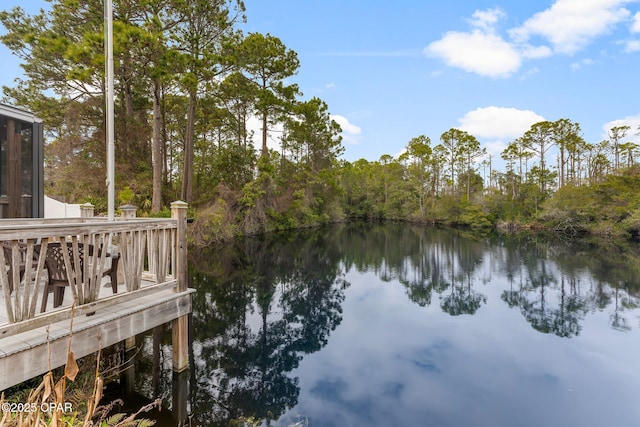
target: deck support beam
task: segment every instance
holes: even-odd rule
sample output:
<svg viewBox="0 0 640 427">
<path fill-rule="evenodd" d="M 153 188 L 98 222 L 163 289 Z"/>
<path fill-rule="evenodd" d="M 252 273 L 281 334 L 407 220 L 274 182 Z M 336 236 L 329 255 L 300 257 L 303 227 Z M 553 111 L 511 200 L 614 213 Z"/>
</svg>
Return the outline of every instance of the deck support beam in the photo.
<svg viewBox="0 0 640 427">
<path fill-rule="evenodd" d="M 189 372 L 184 372 L 178 373 L 174 372 L 172 380 L 172 412 L 173 420 L 176 421 L 178 426 L 186 426 L 190 425 L 189 420 L 189 415 L 187 405 L 189 398 Z"/>
<path fill-rule="evenodd" d="M 184 315 L 172 321 L 172 343 L 173 355 L 172 359 L 174 372 L 179 373 L 189 369 L 188 348 L 188 315 Z"/>
<path fill-rule="evenodd" d="M 186 291 L 188 286 L 187 277 L 187 239 L 186 241 L 187 210 L 188 204 L 184 202 L 178 201 L 171 204 L 172 219 L 177 219 L 176 248 L 177 257 L 175 277 L 177 282 L 176 292 L 182 292 Z M 189 339 L 188 315 L 184 315 L 172 321 L 172 348 L 173 352 L 172 359 L 174 372 L 179 373 L 189 369 L 189 363 L 188 355 Z"/>
</svg>

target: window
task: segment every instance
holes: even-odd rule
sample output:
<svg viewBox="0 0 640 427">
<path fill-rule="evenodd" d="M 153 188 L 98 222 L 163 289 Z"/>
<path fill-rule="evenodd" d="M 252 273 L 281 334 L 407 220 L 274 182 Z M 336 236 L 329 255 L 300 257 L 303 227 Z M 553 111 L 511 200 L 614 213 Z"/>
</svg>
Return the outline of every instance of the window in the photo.
<svg viewBox="0 0 640 427">
<path fill-rule="evenodd" d="M 0 196 L 7 196 L 7 190 L 8 168 L 7 159 L 8 161 L 7 126 L 7 118 L 0 116 Z"/>
</svg>

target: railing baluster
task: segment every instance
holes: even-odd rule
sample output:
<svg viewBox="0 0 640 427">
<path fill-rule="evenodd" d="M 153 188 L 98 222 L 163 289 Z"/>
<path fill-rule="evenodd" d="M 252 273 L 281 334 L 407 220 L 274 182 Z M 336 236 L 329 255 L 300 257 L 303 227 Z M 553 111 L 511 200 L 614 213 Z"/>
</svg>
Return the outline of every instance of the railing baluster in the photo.
<svg viewBox="0 0 640 427">
<path fill-rule="evenodd" d="M 164 229 L 157 231 L 157 239 L 158 245 L 157 250 L 158 266 L 156 274 L 156 283 L 161 283 L 166 281 L 166 266 L 167 262 L 166 243 L 166 234 Z"/>
<path fill-rule="evenodd" d="M 144 268 L 145 246 L 146 239 L 145 238 L 145 231 L 138 231 L 136 241 L 137 245 L 137 249 L 136 253 L 137 255 L 134 286 L 135 284 L 135 290 L 139 289 L 141 285 L 142 273 Z"/>
<path fill-rule="evenodd" d="M 67 278 L 74 300 L 78 299 L 79 304 L 80 302 L 78 296 L 77 289 L 75 283 L 75 276 L 73 273 L 71 258 L 69 252 L 67 248 L 68 243 L 65 236 L 60 236 L 58 239 L 61 245 L 61 251 L 63 258 L 67 274 Z"/>
<path fill-rule="evenodd" d="M 91 258 L 91 262 L 88 279 L 86 279 L 87 283 L 87 293 L 91 302 L 95 301 L 98 296 L 99 289 L 102 276 L 103 267 L 102 263 L 103 259 L 102 253 L 106 253 L 106 247 L 102 247 L 100 242 L 105 234 L 102 233 L 98 234 L 91 234 L 90 243 L 93 248 Z M 89 248 L 85 248 L 86 251 Z"/>
<path fill-rule="evenodd" d="M 6 312 L 7 310 L 7 316 L 10 323 L 14 323 L 15 321 L 12 304 L 11 295 L 9 287 L 9 273 L 7 268 L 4 250 L 0 251 L 0 284 L 3 290 Z"/>
<path fill-rule="evenodd" d="M 94 276 L 93 287 L 93 300 L 97 299 L 99 295 L 101 285 L 104 272 L 106 269 L 106 263 L 107 253 L 110 247 L 111 237 L 111 233 L 101 233 L 94 244 L 94 253 L 98 252 L 96 255 L 96 260 L 97 266 L 96 273 Z M 99 254 L 99 262 L 97 257 Z M 113 264 L 113 259 L 110 260 Z"/>
<path fill-rule="evenodd" d="M 131 247 L 132 231 L 123 231 L 120 236 L 120 244 L 119 248 L 121 256 L 121 260 L 123 267 L 123 275 L 127 291 L 131 291 L 132 283 L 132 265 Z"/>
<path fill-rule="evenodd" d="M 38 255 L 38 262 L 36 270 L 32 299 L 30 303 L 29 310 L 28 318 L 33 318 L 36 313 L 37 302 L 39 298 L 39 289 L 43 288 L 43 292 L 46 291 L 42 282 L 42 274 L 45 269 L 45 262 L 48 243 L 48 238 L 43 238 L 41 244 L 40 248 L 40 252 Z"/>
<path fill-rule="evenodd" d="M 13 240 L 11 243 L 11 251 L 12 255 L 11 262 L 12 277 L 14 300 L 14 316 L 16 321 L 20 321 L 23 320 L 22 308 L 21 303 L 23 290 L 20 285 L 20 252 L 18 240 Z"/>
<path fill-rule="evenodd" d="M 177 276 L 176 272 L 177 260 L 177 249 L 176 251 L 177 243 L 177 230 L 175 229 L 171 229 L 171 275 L 174 280 Z"/>
<path fill-rule="evenodd" d="M 24 282 L 24 291 L 22 312 L 23 318 L 29 318 L 29 308 L 32 296 L 32 292 L 34 287 L 31 281 L 33 260 L 33 249 L 34 243 L 33 239 L 27 239 L 27 245 L 26 252 L 24 256 L 24 274 L 23 278 Z M 35 287 L 35 288 L 37 292 L 37 287 Z"/>
<path fill-rule="evenodd" d="M 85 256 L 89 263 L 87 276 L 85 276 L 85 284 L 86 294 L 90 302 L 93 302 L 97 297 L 96 292 L 97 288 L 99 291 L 98 277 L 101 278 L 101 267 L 98 261 L 99 259 L 98 254 L 105 251 L 99 246 L 99 235 L 91 234 L 89 241 L 89 246 L 85 246 Z M 93 248 L 90 255 L 89 253 L 90 248 Z"/>
<path fill-rule="evenodd" d="M 83 298 L 82 303 L 91 302 L 91 293 L 90 286 L 91 280 L 92 256 L 89 252 L 89 246 L 92 240 L 92 236 L 91 233 L 79 236 L 78 242 L 79 260 L 80 264 L 76 263 L 76 270 L 81 264 L 82 269 L 79 269 L 79 277 L 78 286 L 82 288 L 82 292 Z M 82 251 L 82 255 L 80 257 L 80 251 Z"/>
<path fill-rule="evenodd" d="M 157 241 L 157 235 L 155 230 L 148 230 L 146 233 L 147 251 L 147 255 L 149 271 L 150 273 L 155 274 L 157 273 L 157 259 L 156 255 Z"/>
</svg>

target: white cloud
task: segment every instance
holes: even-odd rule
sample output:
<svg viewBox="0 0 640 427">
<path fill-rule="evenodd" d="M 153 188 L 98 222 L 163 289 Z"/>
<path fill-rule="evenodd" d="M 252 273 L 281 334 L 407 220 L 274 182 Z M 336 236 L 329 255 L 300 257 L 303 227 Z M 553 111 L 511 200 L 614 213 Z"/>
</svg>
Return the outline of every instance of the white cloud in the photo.
<svg viewBox="0 0 640 427">
<path fill-rule="evenodd" d="M 472 26 L 477 28 L 481 30 L 486 33 L 493 32 L 495 27 L 499 20 L 506 17 L 506 13 L 498 8 L 493 9 L 481 10 L 476 10 L 469 21 Z"/>
<path fill-rule="evenodd" d="M 571 68 L 574 72 L 578 70 L 584 66 L 588 66 L 594 64 L 594 60 L 590 59 L 587 58 L 580 61 L 577 61 L 571 64 Z"/>
<path fill-rule="evenodd" d="M 325 86 L 325 88 L 330 89 L 332 89 L 336 87 L 335 83 L 327 83 Z"/>
<path fill-rule="evenodd" d="M 556 52 L 572 54 L 589 44 L 592 40 L 610 31 L 614 25 L 628 18 L 630 12 L 622 6 L 631 0 L 557 0 L 550 8 L 535 14 L 522 25 L 509 31 L 516 42 L 525 43 L 532 37 L 540 36 L 548 40 L 553 46 Z"/>
<path fill-rule="evenodd" d="M 509 108 L 490 106 L 471 111 L 465 114 L 459 121 L 461 129 L 477 137 L 493 139 L 512 139 L 523 135 L 534 124 L 546 119 L 530 110 L 520 110 L 513 108 Z"/>
<path fill-rule="evenodd" d="M 631 28 L 631 32 L 636 33 L 640 33 L 640 12 L 637 12 L 634 16 L 633 23 Z"/>
<path fill-rule="evenodd" d="M 523 58 L 532 59 L 539 59 L 547 57 L 552 55 L 553 53 L 549 47 L 545 46 L 535 46 L 525 45 L 521 47 L 521 54 Z"/>
<path fill-rule="evenodd" d="M 507 145 L 502 141 L 493 141 L 485 142 L 484 145 L 487 151 L 487 154 L 492 156 L 494 161 L 499 158 L 502 152 L 506 149 Z"/>
<path fill-rule="evenodd" d="M 625 42 L 625 52 L 630 53 L 636 52 L 640 51 L 640 40 L 629 40 Z"/>
<path fill-rule="evenodd" d="M 628 116 L 622 119 L 615 120 L 605 123 L 602 127 L 603 132 L 602 135 L 602 139 L 604 140 L 609 138 L 609 130 L 613 127 L 626 126 L 630 126 L 630 129 L 624 139 L 624 142 L 632 141 L 630 142 L 640 143 L 640 136 L 636 134 L 638 134 L 640 130 L 640 114 L 633 116 Z"/>
<path fill-rule="evenodd" d="M 534 75 L 538 74 L 541 71 L 537 68 L 532 68 L 524 73 L 521 77 L 520 80 L 524 80 L 523 81 Z"/>
<path fill-rule="evenodd" d="M 517 71 L 521 65 L 521 57 L 516 49 L 497 35 L 474 29 L 471 33 L 457 32 L 449 32 L 441 39 L 432 43 L 425 48 L 425 53 L 442 58 L 450 66 L 460 68 L 466 71 L 489 77 L 508 77 Z"/>
<path fill-rule="evenodd" d="M 448 66 L 460 68 L 468 72 L 495 78 L 504 78 L 509 77 L 519 70 L 523 60 L 547 58 L 555 53 L 573 54 L 588 45 L 595 39 L 611 31 L 615 25 L 628 19 L 631 14 L 623 5 L 636 0 L 556 0 L 551 7 L 535 14 L 518 27 L 508 30 L 509 40 L 496 32 L 496 26 L 508 15 L 500 9 L 476 10 L 468 21 L 471 27 L 469 32 L 449 31 L 442 38 L 429 44 L 424 50 L 425 54 L 442 58 Z M 640 50 L 640 42 L 628 41 L 626 45 L 626 52 L 634 52 Z M 640 12 L 637 12 L 631 28 L 631 32 L 640 32 Z"/>
<path fill-rule="evenodd" d="M 340 125 L 342 129 L 342 136 L 345 143 L 357 144 L 359 141 L 359 137 L 362 131 L 361 128 L 349 122 L 347 118 L 341 115 L 333 115 L 329 116 Z"/>
<path fill-rule="evenodd" d="M 247 124 L 246 123 L 248 133 L 253 133 L 252 143 L 256 149 L 260 149 L 262 145 L 262 119 L 254 115 L 248 117 Z M 283 128 L 282 124 L 278 123 L 270 126 L 267 135 L 267 147 L 276 151 L 280 151 L 281 145 L 280 139 L 283 133 Z"/>
<path fill-rule="evenodd" d="M 521 65 L 521 56 L 514 46 L 495 33 L 495 27 L 506 15 L 500 8 L 482 10 L 476 10 L 469 21 L 470 25 L 474 28 L 471 32 L 462 32 L 452 31 L 448 32 L 440 39 L 429 44 L 424 50 L 425 54 L 438 57 L 444 60 L 447 65 L 484 76 L 496 78 L 503 78 L 508 77 L 517 71 Z"/>
</svg>

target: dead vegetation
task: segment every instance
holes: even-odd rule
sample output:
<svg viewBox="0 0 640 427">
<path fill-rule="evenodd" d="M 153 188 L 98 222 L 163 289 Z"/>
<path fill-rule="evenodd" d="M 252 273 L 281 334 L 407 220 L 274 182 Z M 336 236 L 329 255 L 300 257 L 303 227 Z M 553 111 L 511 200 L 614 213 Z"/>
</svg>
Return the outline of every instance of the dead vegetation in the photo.
<svg viewBox="0 0 640 427">
<path fill-rule="evenodd" d="M 98 353 L 93 384 L 85 390 L 81 388 L 72 392 L 68 392 L 67 381 L 74 382 L 78 376 L 80 369 L 70 345 L 73 337 L 72 331 L 69 337 L 67 360 L 63 372 L 57 380 L 51 370 L 44 375 L 39 385 L 26 393 L 22 393 L 18 396 L 6 398 L 4 392 L 0 395 L 0 427 L 91 427 L 95 426 L 108 427 L 144 427 L 154 425 L 154 421 L 146 419 L 136 419 L 139 415 L 152 409 L 161 407 L 161 401 L 157 400 L 131 414 L 112 413 L 117 405 L 123 405 L 122 401 L 118 400 L 105 404 L 101 404 L 104 385 L 104 377 L 100 370 L 101 350 Z M 70 330 L 72 330 L 73 320 L 72 316 Z"/>
</svg>

